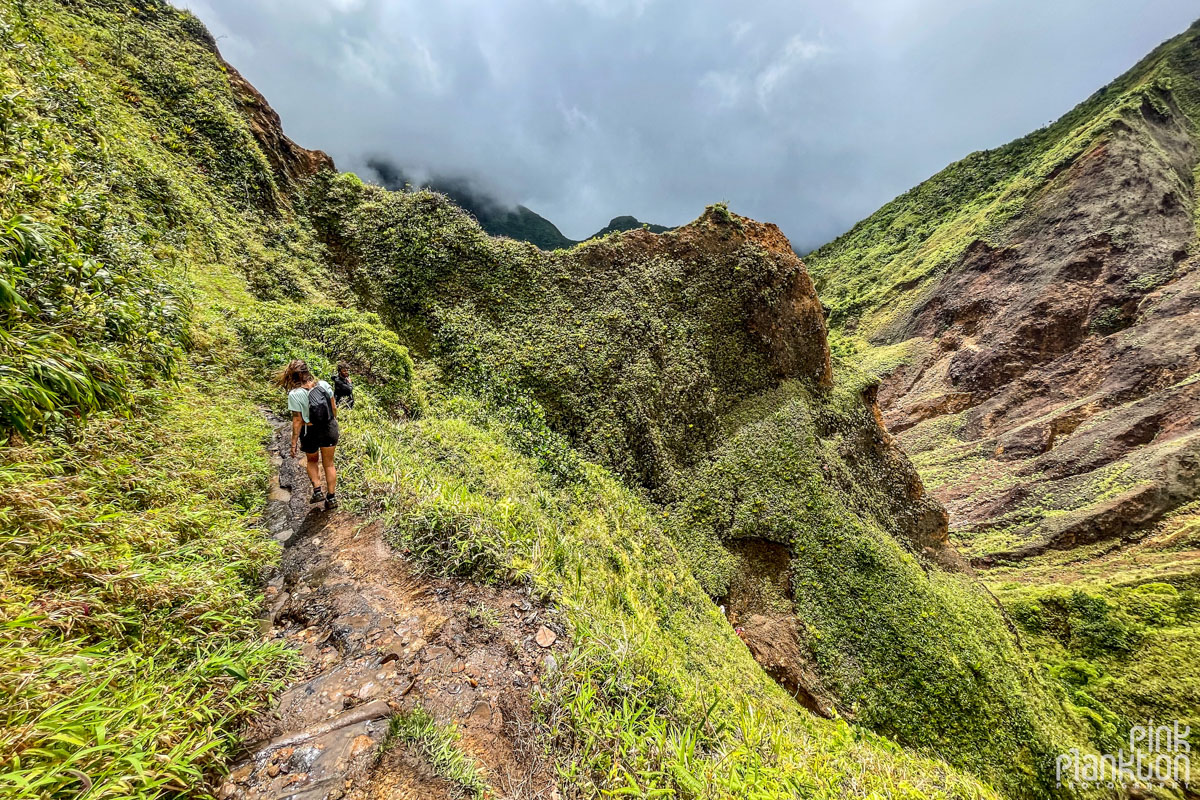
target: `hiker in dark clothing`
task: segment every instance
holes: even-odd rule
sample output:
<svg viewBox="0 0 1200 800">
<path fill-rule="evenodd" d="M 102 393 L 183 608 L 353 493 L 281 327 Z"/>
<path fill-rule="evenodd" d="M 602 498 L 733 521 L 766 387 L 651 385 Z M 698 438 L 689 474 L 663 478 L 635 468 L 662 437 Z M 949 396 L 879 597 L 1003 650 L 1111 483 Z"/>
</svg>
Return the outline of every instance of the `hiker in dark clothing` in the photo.
<svg viewBox="0 0 1200 800">
<path fill-rule="evenodd" d="M 288 391 L 288 408 L 292 415 L 291 456 L 296 458 L 298 446 L 306 455 L 306 469 L 314 489 L 310 502 L 317 505 L 323 501 L 327 510 L 335 509 L 339 504 L 336 495 L 337 473 L 334 463 L 335 450 L 339 437 L 336 402 L 333 390 L 327 382 L 317 380 L 305 362 L 297 359 L 290 362 L 276 378 L 276 383 Z M 328 494 L 322 493 L 321 482 L 322 465 Z"/>
<path fill-rule="evenodd" d="M 338 363 L 336 373 L 331 377 L 334 388 L 334 395 L 337 405 L 342 408 L 353 408 L 354 402 L 353 387 L 349 372 L 349 367 L 344 361 Z"/>
</svg>

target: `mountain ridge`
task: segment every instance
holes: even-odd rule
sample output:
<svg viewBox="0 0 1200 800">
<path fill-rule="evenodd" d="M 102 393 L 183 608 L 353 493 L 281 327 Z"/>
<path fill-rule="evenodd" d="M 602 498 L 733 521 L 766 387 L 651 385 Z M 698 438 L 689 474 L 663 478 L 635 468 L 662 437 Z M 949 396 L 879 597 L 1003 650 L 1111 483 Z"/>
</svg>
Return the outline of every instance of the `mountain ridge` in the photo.
<svg viewBox="0 0 1200 800">
<path fill-rule="evenodd" d="M 388 159 L 374 157 L 367 159 L 367 165 L 384 188 L 401 191 L 426 188 L 444 194 L 473 216 L 489 234 L 531 243 L 543 250 L 567 249 L 583 241 L 588 241 L 611 233 L 646 228 L 655 233 L 664 232 L 671 229 L 665 226 L 643 223 L 631 216 L 616 216 L 604 228 L 583 240 L 574 240 L 567 237 L 549 220 L 521 204 L 512 205 L 497 199 L 467 178 L 450 176 L 432 176 L 424 180 L 410 180 L 404 171 Z"/>
<path fill-rule="evenodd" d="M 1200 674 L 1182 661 L 1182 650 L 1198 636 L 1192 616 L 1148 620 L 1136 611 L 1145 596 L 1159 591 L 1165 603 L 1187 597 L 1197 583 L 1196 501 L 1200 496 L 1200 315 L 1200 206 L 1196 190 L 1200 164 L 1200 26 L 1198 21 L 1051 125 L 1002 147 L 970 155 L 905 193 L 808 258 L 824 302 L 829 306 L 834 351 L 878 376 L 884 422 L 914 459 L 931 492 L 951 510 L 951 535 L 1014 613 L 1052 671 L 1063 676 L 1067 663 L 1085 664 L 1089 677 L 1063 679 L 1078 703 L 1098 713 L 1097 726 L 1118 728 L 1163 711 L 1195 720 L 1200 712 Z M 1079 609 L 1091 602 L 1131 631 L 1107 649 L 1048 634 L 1046 614 L 1080 626 Z M 1160 657 L 1180 660 L 1171 680 L 1151 680 L 1137 662 Z"/>
</svg>

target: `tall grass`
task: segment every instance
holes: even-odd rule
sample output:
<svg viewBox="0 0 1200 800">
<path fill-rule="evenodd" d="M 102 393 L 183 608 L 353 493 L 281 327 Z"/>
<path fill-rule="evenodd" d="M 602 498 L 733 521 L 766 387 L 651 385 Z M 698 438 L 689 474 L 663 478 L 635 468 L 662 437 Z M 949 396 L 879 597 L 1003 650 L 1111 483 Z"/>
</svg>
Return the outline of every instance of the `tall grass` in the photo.
<svg viewBox="0 0 1200 800">
<path fill-rule="evenodd" d="M 264 424 L 251 403 L 234 389 L 212 399 L 202 375 L 180 385 L 139 396 L 132 418 L 97 414 L 71 443 L 49 441 L 0 451 L 0 692 L 6 698 L 0 716 L 0 792 L 12 797 L 152 797 L 203 785 L 206 774 L 234 744 L 229 728 L 277 687 L 287 660 L 280 646 L 255 640 L 259 570 L 275 556 L 276 546 L 253 527 L 265 482 Z"/>
<path fill-rule="evenodd" d="M 248 299 L 248 295 L 202 294 L 197 318 L 193 283 L 229 270 L 222 263 L 264 228 L 233 207 L 239 193 L 222 174 L 248 185 L 270 185 L 269 169 L 229 94 L 227 79 L 205 44 L 190 33 L 186 16 L 164 4 L 0 3 L 0 795 L 7 797 L 148 798 L 183 792 L 203 793 L 207 778 L 233 746 L 237 721 L 278 686 L 289 659 L 280 646 L 259 642 L 254 618 L 260 574 L 278 550 L 255 526 L 265 487 L 264 421 L 255 405 L 255 381 L 237 373 L 243 360 L 221 315 L 211 313 L 214 297 Z M 176 146 L 175 128 L 193 130 L 189 146 Z"/>
<path fill-rule="evenodd" d="M 418 706 L 410 710 L 399 713 L 392 717 L 382 748 L 384 750 L 402 743 L 412 746 L 427 760 L 435 773 L 455 786 L 463 793 L 473 796 L 486 797 L 490 789 L 477 763 L 462 751 L 459 746 L 460 734 L 453 725 L 439 725 L 424 707 Z"/>
</svg>

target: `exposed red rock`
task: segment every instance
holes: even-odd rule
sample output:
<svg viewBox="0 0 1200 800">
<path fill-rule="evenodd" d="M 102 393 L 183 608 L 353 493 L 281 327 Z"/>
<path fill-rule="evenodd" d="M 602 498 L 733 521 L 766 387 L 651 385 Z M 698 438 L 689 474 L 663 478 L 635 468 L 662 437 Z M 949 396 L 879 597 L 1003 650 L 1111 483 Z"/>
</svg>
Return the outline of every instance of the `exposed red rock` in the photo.
<svg viewBox="0 0 1200 800">
<path fill-rule="evenodd" d="M 795 616 L 791 578 L 791 553 L 785 545 L 760 539 L 745 539 L 729 543 L 728 547 L 738 560 L 740 570 L 731 583 L 729 593 L 723 600 L 725 611 L 732 625 L 761 667 L 804 707 L 813 713 L 829 718 L 833 716 L 835 704 L 833 696 L 825 687 L 801 621 Z"/>
<path fill-rule="evenodd" d="M 277 112 L 270 106 L 265 97 L 228 62 L 222 61 L 227 73 L 234 96 L 254 135 L 276 174 L 276 179 L 282 187 L 289 188 L 320 171 L 336 169 L 333 159 L 323 151 L 306 149 L 298 145 L 284 134 L 281 120 Z"/>
<path fill-rule="evenodd" d="M 976 241 L 944 276 L 932 283 L 912 310 L 883 335 L 884 340 L 909 340 L 915 357 L 885 376 L 880 395 L 886 424 L 913 454 L 945 447 L 946 431 L 934 435 L 925 429 L 940 417 L 959 414 L 952 433 L 962 444 L 943 453 L 938 460 L 959 461 L 962 468 L 940 481 L 933 493 L 949 507 L 957 530 L 983 563 L 1137 533 L 1200 494 L 1200 265 L 1190 253 L 1196 236 L 1194 171 L 1200 160 L 1184 115 L 1144 105 L 1115 120 L 1092 147 L 1053 177 L 1024 212 L 989 242 Z"/>
</svg>

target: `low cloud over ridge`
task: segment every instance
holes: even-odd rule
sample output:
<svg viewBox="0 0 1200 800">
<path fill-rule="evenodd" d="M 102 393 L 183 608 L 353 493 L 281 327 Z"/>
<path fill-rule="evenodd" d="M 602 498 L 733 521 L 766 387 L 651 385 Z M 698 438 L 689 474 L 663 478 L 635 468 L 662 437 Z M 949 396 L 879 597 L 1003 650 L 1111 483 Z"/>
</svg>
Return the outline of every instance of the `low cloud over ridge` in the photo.
<svg viewBox="0 0 1200 800">
<path fill-rule="evenodd" d="M 650 0 L 541 0 L 425 3 L 406 0 L 180 0 L 210 26 L 227 58 L 267 95 L 297 142 L 329 151 L 343 168 L 366 172 L 367 157 L 382 155 L 411 173 L 461 176 L 487 195 L 531 207 L 575 239 L 585 237 L 619 213 L 676 225 L 695 217 L 706 203 L 726 199 L 737 212 L 779 223 L 801 251 L 826 241 L 895 195 L 972 150 L 995 146 L 1047 123 L 1130 66 L 1154 45 L 1186 28 L 1197 11 L 1185 0 L 1150 0 L 1136 4 L 1088 0 L 993 0 L 965 5 L 951 0 L 854 0 L 844 3 L 771 0 L 743 8 L 729 3 Z"/>
</svg>

